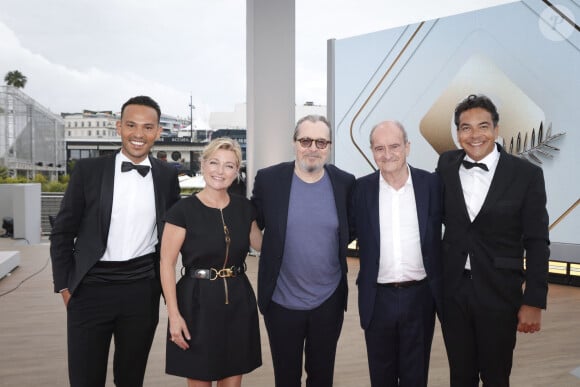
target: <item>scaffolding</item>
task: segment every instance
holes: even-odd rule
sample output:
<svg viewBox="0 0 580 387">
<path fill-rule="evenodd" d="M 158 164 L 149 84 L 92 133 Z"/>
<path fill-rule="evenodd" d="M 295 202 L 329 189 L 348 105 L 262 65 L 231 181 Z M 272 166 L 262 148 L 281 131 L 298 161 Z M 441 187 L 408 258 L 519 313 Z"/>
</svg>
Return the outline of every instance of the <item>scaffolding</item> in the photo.
<svg viewBox="0 0 580 387">
<path fill-rule="evenodd" d="M 46 176 L 51 180 L 57 179 L 59 175 L 66 172 L 66 160 L 64 130 L 63 119 L 39 104 L 20 90 L 11 86 L 0 86 L 0 166 L 6 167 L 11 177 L 22 176 L 32 179 L 36 174 L 40 173 Z"/>
</svg>

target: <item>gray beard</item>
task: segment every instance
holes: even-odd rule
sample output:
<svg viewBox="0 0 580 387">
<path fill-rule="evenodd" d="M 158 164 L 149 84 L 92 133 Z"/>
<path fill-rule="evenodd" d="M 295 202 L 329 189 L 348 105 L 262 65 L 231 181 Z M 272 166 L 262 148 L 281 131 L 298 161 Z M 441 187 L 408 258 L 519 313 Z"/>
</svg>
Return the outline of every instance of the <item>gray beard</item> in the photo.
<svg viewBox="0 0 580 387">
<path fill-rule="evenodd" d="M 312 173 L 320 171 L 322 168 L 323 170 L 323 164 L 322 166 L 318 166 L 306 165 L 305 163 L 301 162 L 298 163 L 303 171 L 307 173 Z"/>
</svg>

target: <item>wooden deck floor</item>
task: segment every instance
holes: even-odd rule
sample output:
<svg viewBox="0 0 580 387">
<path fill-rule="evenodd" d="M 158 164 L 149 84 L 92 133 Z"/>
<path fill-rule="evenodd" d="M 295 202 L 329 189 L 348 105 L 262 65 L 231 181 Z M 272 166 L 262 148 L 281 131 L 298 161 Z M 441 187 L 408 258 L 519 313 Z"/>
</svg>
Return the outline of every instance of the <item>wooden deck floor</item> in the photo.
<svg viewBox="0 0 580 387">
<path fill-rule="evenodd" d="M 66 324 L 65 311 L 60 296 L 53 294 L 48 241 L 33 246 L 7 238 L 0 238 L 0 250 L 19 250 L 21 254 L 21 265 L 11 275 L 0 280 L 0 298 L 0 386 L 68 386 L 66 351 Z M 580 379 L 572 374 L 574 370 L 580 375 L 580 288 L 551 285 L 549 294 L 548 309 L 544 314 L 542 332 L 532 335 L 519 335 L 515 355 L 512 376 L 512 385 L 516 387 L 565 387 L 580 386 Z M 362 387 L 370 385 L 369 381 L 364 340 L 358 319 L 356 286 L 354 282 L 358 269 L 358 261 L 353 259 L 349 261 L 349 283 L 350 287 L 349 306 L 338 348 L 335 375 L 335 387 Z M 165 352 L 166 309 L 162 307 L 160 311 L 160 322 L 148 363 L 145 386 L 185 386 L 185 380 L 164 374 Z M 440 330 L 437 326 L 431 355 L 430 386 L 447 386 L 449 380 L 447 362 Z M 257 387 L 273 387 L 273 373 L 266 332 L 262 324 L 262 342 L 263 366 L 243 378 L 243 385 Z M 250 279 L 255 286 L 257 268 L 257 257 L 248 257 L 248 272 Z M 112 386 L 112 372 L 109 368 L 107 386 Z M 23 282 L 16 290 L 8 292 Z"/>
</svg>

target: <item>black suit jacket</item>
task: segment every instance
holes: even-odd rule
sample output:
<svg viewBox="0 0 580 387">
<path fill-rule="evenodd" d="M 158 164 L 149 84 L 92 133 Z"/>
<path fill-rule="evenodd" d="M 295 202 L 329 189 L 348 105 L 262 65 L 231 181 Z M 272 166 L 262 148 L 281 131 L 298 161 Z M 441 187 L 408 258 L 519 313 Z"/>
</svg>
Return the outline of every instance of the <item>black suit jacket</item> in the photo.
<svg viewBox="0 0 580 387">
<path fill-rule="evenodd" d="M 54 287 L 55 293 L 67 287 L 72 294 L 83 278 L 105 252 L 112 212 L 115 166 L 115 154 L 97 158 L 83 159 L 76 162 L 65 194 L 51 232 L 51 253 Z M 158 237 L 160 242 L 165 211 L 178 200 L 180 192 L 176 168 L 155 158 L 149 157 L 152 166 L 151 170 L 155 194 Z"/>
<path fill-rule="evenodd" d="M 441 155 L 438 164 L 438 171 L 444 183 L 444 220 L 445 230 L 443 242 L 444 292 L 446 297 L 452 296 L 459 285 L 467 258 L 469 253 L 474 289 L 478 300 L 487 307 L 495 309 L 519 308 L 522 304 L 542 308 L 546 308 L 549 249 L 548 221 L 544 180 L 541 168 L 527 161 L 508 154 L 498 145 L 500 156 L 489 190 L 482 207 L 475 219 L 471 223 L 466 206 L 459 176 L 459 168 L 465 155 L 463 150 L 450 151 Z M 523 270 L 524 254 L 526 258 L 526 271 Z M 525 289 L 522 294 L 522 284 L 525 280 Z"/>
<path fill-rule="evenodd" d="M 252 201 L 257 210 L 257 222 L 260 228 L 264 230 L 262 248 L 259 261 L 258 282 L 258 305 L 262 314 L 266 311 L 270 303 L 277 281 L 280 270 L 284 248 L 288 213 L 290 192 L 295 163 L 292 161 L 269 167 L 258 171 L 254 183 Z M 333 189 L 339 224 L 339 253 L 337 258 L 341 265 L 343 276 L 346 277 L 347 269 L 346 257 L 348 244 L 350 240 L 348 221 L 348 205 L 355 180 L 354 176 L 332 165 L 327 164 L 324 168 L 330 179 Z M 346 296 L 343 304 L 346 309 Z"/>
<path fill-rule="evenodd" d="M 357 278 L 359 311 L 361 327 L 367 329 L 372 319 L 375 301 L 380 258 L 379 188 L 379 170 L 357 180 L 354 190 L 351 213 L 359 248 L 360 270 Z M 442 220 L 442 205 L 441 186 L 439 178 L 436 174 L 410 167 L 417 213 L 423 262 L 434 302 L 440 314 L 442 302 L 441 263 L 440 255 Z"/>
</svg>

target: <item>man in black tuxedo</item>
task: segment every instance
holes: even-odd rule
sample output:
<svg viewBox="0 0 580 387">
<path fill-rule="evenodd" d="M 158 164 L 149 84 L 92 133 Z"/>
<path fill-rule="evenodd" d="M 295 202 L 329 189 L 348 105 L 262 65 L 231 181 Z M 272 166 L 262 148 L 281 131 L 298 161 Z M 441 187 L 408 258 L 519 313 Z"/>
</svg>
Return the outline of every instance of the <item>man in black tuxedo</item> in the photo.
<svg viewBox="0 0 580 387">
<path fill-rule="evenodd" d="M 360 269 L 357 279 L 360 321 L 365 333 L 370 376 L 372 386 L 410 386 L 427 387 L 430 355 L 435 323 L 435 312 L 441 308 L 442 298 L 440 247 L 441 242 L 442 210 L 441 183 L 437 175 L 408 165 L 406 159 L 410 151 L 410 142 L 402 125 L 394 120 L 379 123 L 371 130 L 370 139 L 372 153 L 379 170 L 357 180 L 353 195 L 353 207 L 351 213 L 358 240 Z"/>
<path fill-rule="evenodd" d="M 264 234 L 258 273 L 258 305 L 263 315 L 269 338 L 277 387 L 300 387 L 303 363 L 307 374 L 306 386 L 329 387 L 333 385 L 335 354 L 347 304 L 346 261 L 347 248 L 350 238 L 347 210 L 352 187 L 355 181 L 354 176 L 326 162 L 329 156 L 331 147 L 331 129 L 326 117 L 311 115 L 298 120 L 293 137 L 296 160 L 282 163 L 259 170 L 255 179 L 252 200 L 257 210 L 257 221 Z"/>
<path fill-rule="evenodd" d="M 548 221 L 544 180 L 541 168 L 527 161 L 508 154 L 497 143 L 499 115 L 492 101 L 484 95 L 470 95 L 457 106 L 454 117 L 457 128 L 457 138 L 463 149 L 442 153 L 438 163 L 438 171 L 444 183 L 444 220 L 445 230 L 442 249 L 444 289 L 444 318 L 442 326 L 450 367 L 451 387 L 477 387 L 480 377 L 485 386 L 508 387 L 517 332 L 533 333 L 541 329 L 541 311 L 546 308 L 549 249 Z"/>
<path fill-rule="evenodd" d="M 114 381 L 117 386 L 134 387 L 142 385 L 148 356 L 158 321 L 160 289 L 158 272 L 160 235 L 166 210 L 180 198 L 176 168 L 149 156 L 149 151 L 162 132 L 159 122 L 161 113 L 158 104 L 146 95 L 129 99 L 122 107 L 121 118 L 117 123 L 117 132 L 123 141 L 121 150 L 109 156 L 80 160 L 76 163 L 51 234 L 51 252 L 54 286 L 54 290 L 62 295 L 67 312 L 68 362 L 71 387 L 105 386 L 110 340 L 114 337 L 115 348 L 114 363 Z"/>
</svg>

